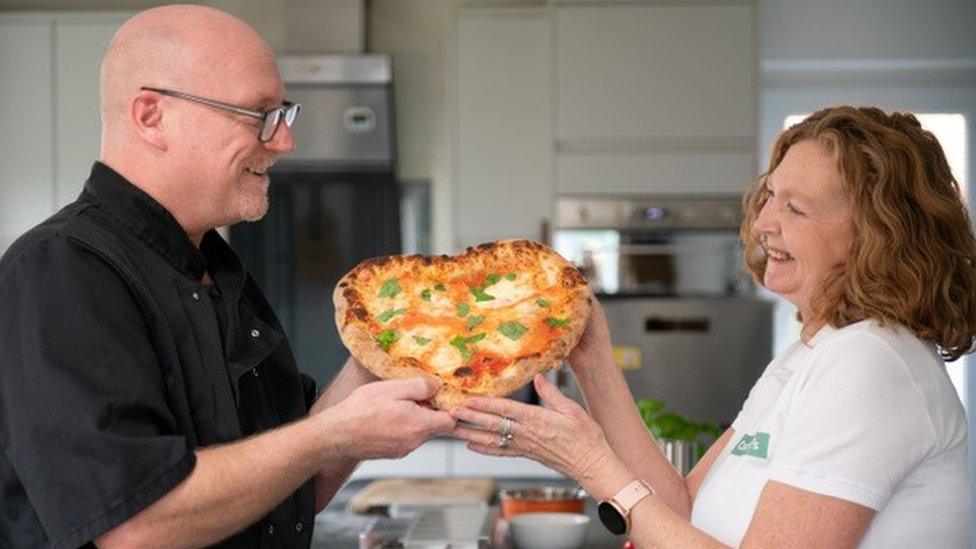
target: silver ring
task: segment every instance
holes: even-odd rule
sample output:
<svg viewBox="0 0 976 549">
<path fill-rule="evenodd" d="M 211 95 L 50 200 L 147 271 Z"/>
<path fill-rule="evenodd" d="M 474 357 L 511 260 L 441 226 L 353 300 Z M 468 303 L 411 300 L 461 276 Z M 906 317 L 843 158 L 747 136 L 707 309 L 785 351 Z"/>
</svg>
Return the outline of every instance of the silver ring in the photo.
<svg viewBox="0 0 976 549">
<path fill-rule="evenodd" d="M 507 435 L 501 436 L 497 444 L 500 449 L 505 449 L 509 448 L 513 438 L 511 434 Z"/>
<path fill-rule="evenodd" d="M 502 437 L 511 437 L 513 430 L 513 425 L 514 423 L 512 419 L 507 417 L 503 419 L 500 433 Z"/>
</svg>

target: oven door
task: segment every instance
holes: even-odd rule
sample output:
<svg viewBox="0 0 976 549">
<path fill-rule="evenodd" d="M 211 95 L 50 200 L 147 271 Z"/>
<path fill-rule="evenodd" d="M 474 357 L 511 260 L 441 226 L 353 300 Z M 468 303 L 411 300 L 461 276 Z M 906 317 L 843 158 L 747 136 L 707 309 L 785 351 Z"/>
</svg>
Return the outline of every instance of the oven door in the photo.
<svg viewBox="0 0 976 549">
<path fill-rule="evenodd" d="M 616 355 L 635 399 L 654 398 L 665 402 L 667 409 L 684 414 L 694 421 L 709 420 L 724 427 L 730 424 L 739 411 L 750 390 L 771 359 L 773 303 L 748 297 L 710 298 L 648 298 L 602 296 L 601 300 L 612 334 Z"/>
</svg>

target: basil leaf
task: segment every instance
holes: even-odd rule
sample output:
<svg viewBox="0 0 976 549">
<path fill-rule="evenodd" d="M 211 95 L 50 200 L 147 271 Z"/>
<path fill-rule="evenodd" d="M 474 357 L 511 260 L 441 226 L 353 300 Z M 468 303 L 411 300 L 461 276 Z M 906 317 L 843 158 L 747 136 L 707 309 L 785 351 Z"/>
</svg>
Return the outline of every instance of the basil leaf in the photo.
<svg viewBox="0 0 976 549">
<path fill-rule="evenodd" d="M 483 289 L 495 284 L 499 281 L 501 277 L 496 273 L 490 273 L 485 279 L 481 287 Z"/>
<path fill-rule="evenodd" d="M 426 346 L 430 341 L 430 339 L 419 336 L 413 336 L 414 341 L 420 346 Z"/>
<path fill-rule="evenodd" d="M 391 278 L 383 282 L 379 292 L 379 298 L 387 297 L 392 298 L 399 294 L 402 290 L 395 278 Z"/>
<path fill-rule="evenodd" d="M 517 277 L 517 276 L 514 272 L 510 272 L 505 275 L 505 278 L 511 281 L 515 280 Z"/>
<path fill-rule="evenodd" d="M 457 306 L 457 313 L 459 317 L 464 317 L 468 315 L 470 311 L 470 306 L 466 303 L 458 303 Z"/>
<path fill-rule="evenodd" d="M 426 288 L 421 291 L 420 295 L 421 299 L 428 302 L 431 301 L 431 297 L 432 291 L 428 288 Z"/>
<path fill-rule="evenodd" d="M 470 360 L 472 357 L 472 352 L 467 346 L 481 341 L 487 335 L 484 333 L 480 333 L 466 338 L 462 336 L 458 335 L 451 339 L 449 343 L 459 349 L 464 360 Z"/>
<path fill-rule="evenodd" d="M 537 299 L 536 304 L 540 307 L 546 308 L 550 306 L 551 304 L 552 303 L 548 300 L 544 299 Z"/>
<path fill-rule="evenodd" d="M 443 283 L 439 283 L 434 286 L 434 290 L 442 292 L 446 291 L 445 285 Z"/>
<path fill-rule="evenodd" d="M 405 313 L 406 308 L 401 308 L 399 309 L 390 309 L 380 314 L 379 318 L 381 322 L 387 322 L 394 317 Z"/>
<path fill-rule="evenodd" d="M 390 329 L 383 329 L 375 338 L 376 340 L 384 351 L 388 352 L 391 344 L 399 339 L 399 335 L 397 331 Z"/>
<path fill-rule="evenodd" d="M 470 291 L 475 297 L 475 302 L 480 302 L 494 300 L 495 297 L 484 292 L 482 288 L 471 286 Z"/>
<path fill-rule="evenodd" d="M 469 317 L 468 316 L 467 327 L 469 331 L 481 324 L 484 320 L 484 316 L 478 315 L 473 315 Z"/>
<path fill-rule="evenodd" d="M 558 318 L 549 317 L 545 319 L 547 324 L 551 327 L 555 328 L 564 327 L 569 324 L 570 318 L 556 319 Z"/>
<path fill-rule="evenodd" d="M 513 321 L 502 324 L 497 330 L 510 339 L 517 340 L 521 338 L 528 330 L 528 328 L 516 321 Z"/>
</svg>

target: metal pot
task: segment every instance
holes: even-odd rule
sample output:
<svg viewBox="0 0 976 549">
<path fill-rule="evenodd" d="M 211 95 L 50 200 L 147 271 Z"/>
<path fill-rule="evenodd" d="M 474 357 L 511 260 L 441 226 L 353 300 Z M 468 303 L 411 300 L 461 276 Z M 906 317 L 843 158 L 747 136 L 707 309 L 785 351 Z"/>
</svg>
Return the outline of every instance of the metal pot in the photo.
<svg viewBox="0 0 976 549">
<path fill-rule="evenodd" d="M 697 463 L 698 459 L 697 455 L 698 443 L 685 441 L 661 439 L 658 442 L 665 456 L 682 476 L 686 476 Z"/>
</svg>

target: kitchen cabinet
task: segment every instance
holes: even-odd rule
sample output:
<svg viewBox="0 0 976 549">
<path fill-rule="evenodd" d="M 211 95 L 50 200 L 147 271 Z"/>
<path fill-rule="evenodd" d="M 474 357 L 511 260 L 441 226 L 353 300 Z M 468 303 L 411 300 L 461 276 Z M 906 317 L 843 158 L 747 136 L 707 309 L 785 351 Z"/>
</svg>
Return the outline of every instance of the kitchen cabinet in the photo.
<svg viewBox="0 0 976 549">
<path fill-rule="evenodd" d="M 108 41 L 130 14 L 126 13 L 73 14 L 52 12 L 48 13 L 12 13 L 0 15 L 0 117 L 4 122 L 6 131 L 0 132 L 0 254 L 4 251 L 19 235 L 77 197 L 99 152 L 100 132 L 99 107 L 99 66 Z"/>
<path fill-rule="evenodd" d="M 532 8 L 463 8 L 458 11 L 456 29 L 456 56 L 453 73 L 456 87 L 454 117 L 455 223 L 456 246 L 463 247 L 494 239 L 518 237 L 540 238 L 542 221 L 550 217 L 553 204 L 550 23 L 547 10 Z"/>
<path fill-rule="evenodd" d="M 650 2 L 560 3 L 555 10 L 557 185 L 558 193 L 693 194 L 740 193 L 755 170 L 758 95 L 757 74 L 758 61 L 756 7 L 752 1 L 696 2 L 692 3 Z"/>
</svg>

